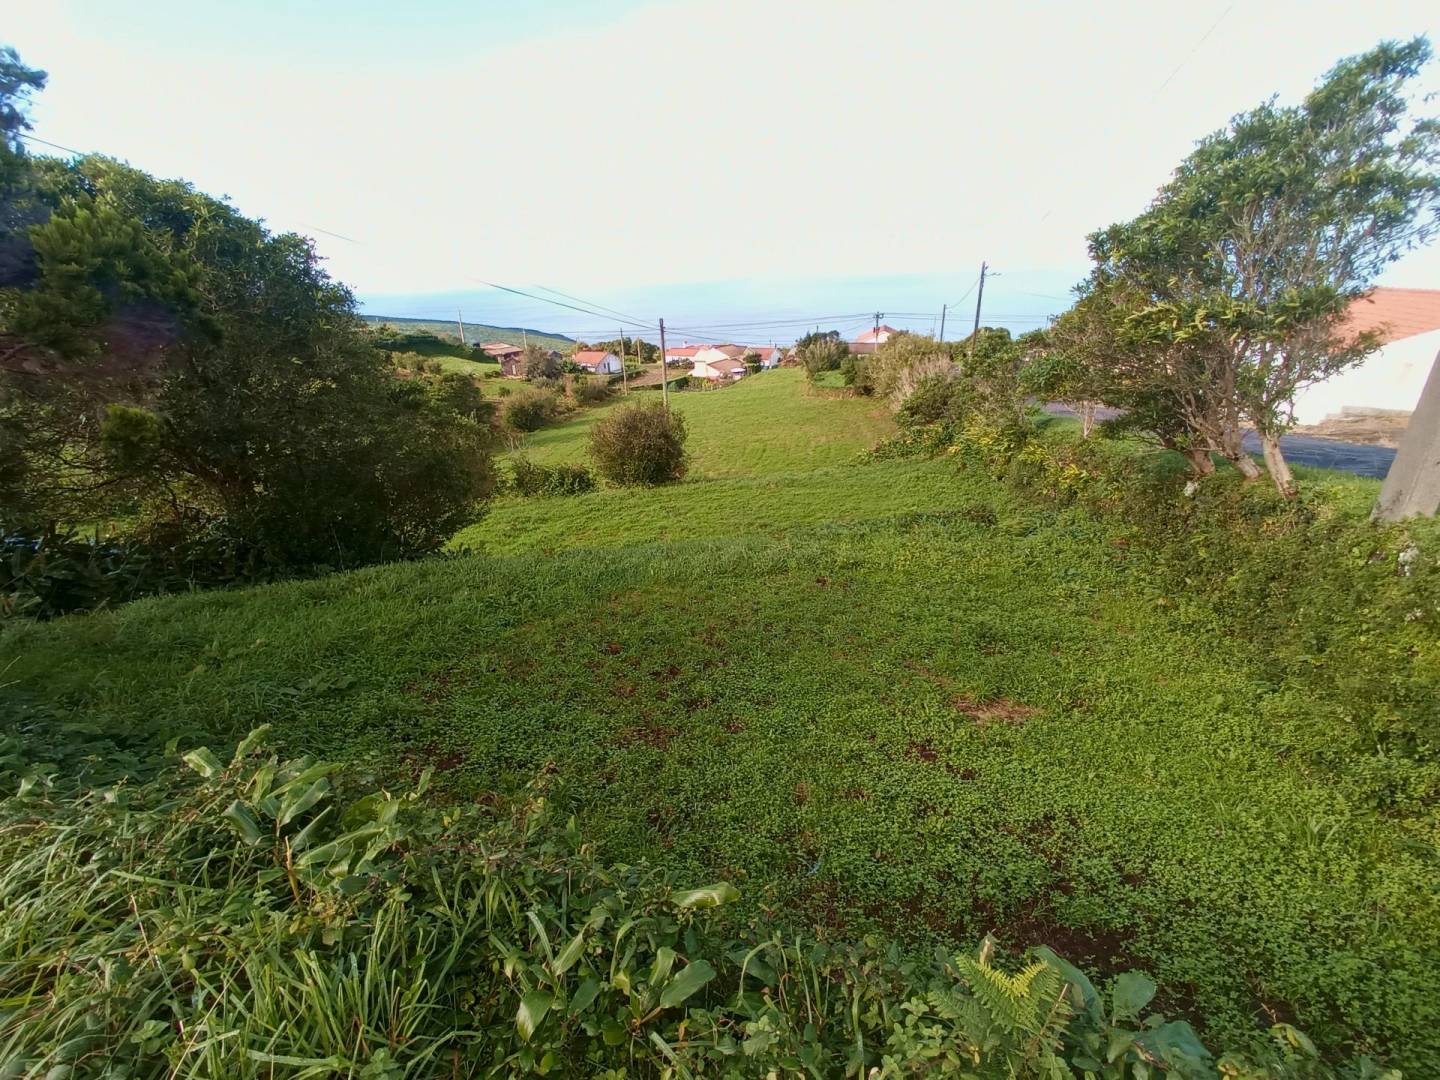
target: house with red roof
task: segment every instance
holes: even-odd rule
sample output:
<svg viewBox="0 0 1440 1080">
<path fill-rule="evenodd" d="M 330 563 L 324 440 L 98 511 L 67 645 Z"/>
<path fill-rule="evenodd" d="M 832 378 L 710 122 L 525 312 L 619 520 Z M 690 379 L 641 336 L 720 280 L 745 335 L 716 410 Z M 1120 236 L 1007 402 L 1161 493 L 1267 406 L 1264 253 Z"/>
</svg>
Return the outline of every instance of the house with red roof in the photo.
<svg viewBox="0 0 1440 1080">
<path fill-rule="evenodd" d="M 623 369 L 623 362 L 615 353 L 605 350 L 577 350 L 572 357 L 573 362 L 579 367 L 590 373 L 612 375 L 621 373 Z"/>
<path fill-rule="evenodd" d="M 1382 345 L 1362 363 L 1324 381 L 1300 389 L 1293 402 L 1295 418 L 1301 424 L 1318 424 L 1328 417 L 1374 411 L 1413 411 L 1440 350 L 1440 289 L 1413 289 L 1378 287 L 1352 303 L 1344 325 L 1349 333 L 1376 332 Z"/>
<path fill-rule="evenodd" d="M 852 354 L 866 354 L 873 353 L 879 345 L 883 344 L 898 334 L 903 332 L 884 324 L 862 332 L 847 346 Z"/>
</svg>

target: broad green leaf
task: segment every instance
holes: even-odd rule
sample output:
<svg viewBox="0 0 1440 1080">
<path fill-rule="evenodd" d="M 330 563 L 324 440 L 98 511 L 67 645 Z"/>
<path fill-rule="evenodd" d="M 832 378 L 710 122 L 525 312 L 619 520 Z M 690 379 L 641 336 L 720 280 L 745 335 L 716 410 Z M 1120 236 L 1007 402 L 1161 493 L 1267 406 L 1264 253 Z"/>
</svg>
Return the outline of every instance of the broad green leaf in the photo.
<svg viewBox="0 0 1440 1080">
<path fill-rule="evenodd" d="M 253 846 L 259 843 L 263 835 L 262 831 L 247 807 L 237 800 L 231 803 L 223 813 L 223 817 L 232 825 L 245 843 Z"/>
<path fill-rule="evenodd" d="M 276 822 L 281 826 L 286 825 L 296 817 L 310 809 L 328 793 L 330 786 L 328 779 L 322 777 L 316 780 L 296 796 L 287 796 L 282 804 L 282 810 Z"/>
<path fill-rule="evenodd" d="M 740 899 L 740 892 L 728 882 L 721 882 L 714 885 L 701 888 L 673 892 L 670 898 L 672 903 L 683 909 L 714 907 Z"/>
<path fill-rule="evenodd" d="M 696 960 L 683 969 L 666 987 L 660 996 L 660 1008 L 666 1008 L 678 1005 L 698 991 L 716 977 L 716 972 L 706 960 Z"/>
<path fill-rule="evenodd" d="M 238 760 L 245 757 L 265 741 L 271 729 L 271 725 L 263 724 L 251 730 L 237 746 L 233 757 Z"/>
<path fill-rule="evenodd" d="M 201 747 L 185 753 L 182 757 L 183 762 L 206 779 L 216 776 L 223 770 L 223 766 L 208 747 Z"/>
<path fill-rule="evenodd" d="M 553 994 L 539 990 L 527 992 L 522 998 L 516 1017 L 516 1026 L 522 1040 L 528 1042 L 544 1019 L 554 1000 Z"/>
<path fill-rule="evenodd" d="M 595 999 L 598 995 L 600 990 L 600 980 L 592 976 L 584 980 L 569 1003 L 569 1007 L 571 1015 L 578 1015 L 586 1009 Z"/>
<path fill-rule="evenodd" d="M 668 978 L 677 957 L 675 950 L 667 946 L 662 946 L 657 951 L 655 961 L 648 980 L 652 987 L 657 986 Z"/>
<path fill-rule="evenodd" d="M 1156 992 L 1156 984 L 1143 974 L 1135 972 L 1126 972 L 1117 978 L 1112 997 L 1114 1016 L 1118 1023 L 1137 1018 L 1146 1005 L 1152 1000 Z"/>
<path fill-rule="evenodd" d="M 557 977 L 564 974 L 580 957 L 583 953 L 585 945 L 585 930 L 581 929 L 561 950 L 555 958 L 552 967 L 552 973 Z"/>
</svg>

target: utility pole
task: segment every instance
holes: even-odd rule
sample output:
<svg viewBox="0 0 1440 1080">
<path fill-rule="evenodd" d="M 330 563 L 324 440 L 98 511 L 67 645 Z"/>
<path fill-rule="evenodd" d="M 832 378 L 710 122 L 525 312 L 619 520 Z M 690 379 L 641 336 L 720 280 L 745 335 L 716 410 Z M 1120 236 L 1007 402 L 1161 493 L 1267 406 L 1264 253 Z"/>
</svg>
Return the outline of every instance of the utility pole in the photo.
<svg viewBox="0 0 1440 1080">
<path fill-rule="evenodd" d="M 460 341 L 462 346 L 466 346 L 466 340 L 463 319 L 463 314 L 461 310 L 457 308 L 457 324 L 459 331 Z"/>
<path fill-rule="evenodd" d="M 529 350 L 528 349 L 528 336 L 526 330 L 522 327 L 522 348 Z"/>
<path fill-rule="evenodd" d="M 628 395 L 628 383 L 626 371 L 625 350 L 625 335 L 623 325 L 620 330 L 621 353 L 622 369 L 622 392 Z M 638 361 L 639 347 L 637 342 L 637 359 Z"/>
<path fill-rule="evenodd" d="M 665 325 L 662 317 L 658 321 L 660 344 L 662 375 L 662 398 L 663 406 L 668 413 L 668 374 L 665 339 Z"/>
<path fill-rule="evenodd" d="M 982 261 L 979 279 L 974 325 L 970 347 L 970 354 L 973 359 L 973 356 L 976 342 L 978 338 L 978 331 L 980 327 L 981 307 L 987 270 L 987 264 Z"/>
<path fill-rule="evenodd" d="M 940 319 L 940 325 L 938 341 L 943 343 L 945 328 L 946 316 L 948 308 L 948 304 L 943 304 Z"/>
</svg>

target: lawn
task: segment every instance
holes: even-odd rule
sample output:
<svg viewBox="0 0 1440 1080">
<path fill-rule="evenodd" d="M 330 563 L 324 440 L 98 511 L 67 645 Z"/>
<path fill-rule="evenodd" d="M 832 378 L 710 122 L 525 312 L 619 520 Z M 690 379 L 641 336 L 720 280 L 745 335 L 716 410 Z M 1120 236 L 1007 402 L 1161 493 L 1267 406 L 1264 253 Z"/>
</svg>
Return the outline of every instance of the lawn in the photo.
<svg viewBox="0 0 1440 1080">
<path fill-rule="evenodd" d="M 845 463 L 893 431 L 893 423 L 880 404 L 866 398 L 839 398 L 812 392 L 799 369 L 778 369 L 744 378 L 732 386 L 710 390 L 687 390 L 671 395 L 671 406 L 686 418 L 692 460 L 689 479 L 770 476 Z M 588 427 L 617 404 L 582 411 L 563 423 L 527 436 L 523 449 L 535 462 L 547 464 L 588 461 Z M 657 390 L 633 391 L 631 399 L 649 401 L 660 399 Z"/>
<path fill-rule="evenodd" d="M 787 374 L 682 401 L 717 446 L 740 401 L 792 418 L 778 449 L 749 459 L 771 475 L 509 504 L 467 537 L 485 553 L 246 590 L 138 602 L 112 613 L 8 628 L 0 647 L 13 712 L 96 726 L 136 745 L 227 739 L 265 722 L 285 744 L 400 780 L 429 763 L 449 798 L 478 798 L 551 769 L 562 801 L 609 858 L 667 863 L 694 880 L 734 879 L 747 897 L 838 935 L 880 929 L 910 944 L 974 945 L 986 932 L 1015 947 L 1043 942 L 1102 973 L 1142 967 L 1165 986 L 1166 1002 L 1228 1041 L 1282 1016 L 1335 1048 L 1383 1050 L 1425 1073 L 1440 1060 L 1440 928 L 1432 856 L 1414 823 L 1388 819 L 1292 761 L 1280 732 L 1294 709 L 1323 707 L 1279 690 L 1265 665 L 1203 606 L 1158 596 L 1142 561 L 1086 513 L 1032 507 L 999 482 L 946 461 L 836 465 L 798 473 L 807 444 L 851 459 L 854 442 L 814 442 L 815 410 L 832 409 L 852 432 L 872 422 L 863 402 L 806 398 Z"/>
</svg>

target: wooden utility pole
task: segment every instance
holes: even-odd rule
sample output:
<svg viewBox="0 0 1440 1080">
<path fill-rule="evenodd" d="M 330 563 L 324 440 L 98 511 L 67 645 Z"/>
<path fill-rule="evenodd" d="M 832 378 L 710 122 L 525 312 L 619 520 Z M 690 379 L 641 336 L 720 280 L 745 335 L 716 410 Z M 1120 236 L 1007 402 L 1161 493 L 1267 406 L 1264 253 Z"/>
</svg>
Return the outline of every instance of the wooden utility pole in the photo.
<svg viewBox="0 0 1440 1080">
<path fill-rule="evenodd" d="M 944 304 L 942 308 L 940 319 L 940 324 L 938 341 L 943 342 L 945 329 L 946 316 L 948 308 L 948 304 Z"/>
<path fill-rule="evenodd" d="M 463 314 L 461 310 L 457 308 L 457 325 L 459 330 L 460 342 L 462 346 L 466 346 L 466 340 L 463 319 Z"/>
<path fill-rule="evenodd" d="M 622 392 L 628 395 L 628 383 L 626 371 L 625 350 L 625 337 L 623 325 L 620 330 L 621 353 L 622 369 Z M 637 343 L 637 359 L 638 361 L 639 348 Z"/>
<path fill-rule="evenodd" d="M 662 317 L 658 321 L 660 344 L 660 356 L 662 371 L 662 398 L 663 406 L 668 413 L 668 373 L 665 338 L 665 325 Z"/>
<path fill-rule="evenodd" d="M 973 356 L 980 326 L 981 312 L 981 307 L 987 270 L 987 265 L 983 260 L 979 278 L 979 287 L 976 306 L 974 324 L 970 346 L 970 355 Z"/>
</svg>

